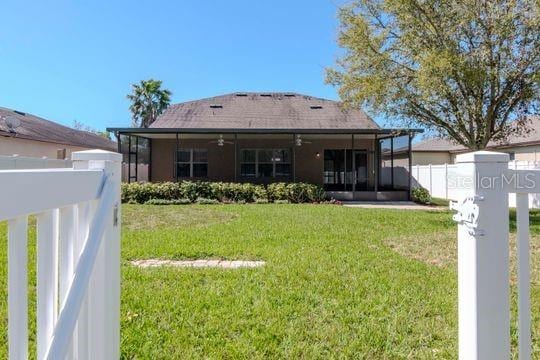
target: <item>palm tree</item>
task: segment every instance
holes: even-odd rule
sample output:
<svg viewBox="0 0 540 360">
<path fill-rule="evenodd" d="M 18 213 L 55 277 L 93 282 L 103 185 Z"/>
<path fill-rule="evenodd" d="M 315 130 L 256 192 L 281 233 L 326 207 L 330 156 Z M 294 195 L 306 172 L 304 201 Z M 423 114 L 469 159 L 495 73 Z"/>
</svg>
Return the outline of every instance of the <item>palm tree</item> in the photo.
<svg viewBox="0 0 540 360">
<path fill-rule="evenodd" d="M 139 84 L 132 84 L 132 93 L 126 96 L 131 101 L 130 110 L 132 114 L 133 126 L 148 128 L 164 110 L 169 106 L 171 93 L 168 89 L 161 89 L 162 81 L 158 80 L 151 79 L 147 80 L 141 80 Z"/>
</svg>

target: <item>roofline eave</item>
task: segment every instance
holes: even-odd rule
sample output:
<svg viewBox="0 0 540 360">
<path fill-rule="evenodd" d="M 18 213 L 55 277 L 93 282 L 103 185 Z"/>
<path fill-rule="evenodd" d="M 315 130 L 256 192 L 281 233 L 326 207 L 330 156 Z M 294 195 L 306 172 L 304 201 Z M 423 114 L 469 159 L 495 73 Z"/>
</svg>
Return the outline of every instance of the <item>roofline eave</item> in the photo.
<svg viewBox="0 0 540 360">
<path fill-rule="evenodd" d="M 173 133 L 196 134 L 229 134 L 233 133 L 242 134 L 326 134 L 375 134 L 379 135 L 406 134 L 416 134 L 423 133 L 424 129 L 410 129 L 406 128 L 388 129 L 302 129 L 285 129 L 281 128 L 273 129 L 272 128 L 266 129 L 232 128 L 107 128 L 107 131 L 122 134 L 162 134 Z"/>
</svg>

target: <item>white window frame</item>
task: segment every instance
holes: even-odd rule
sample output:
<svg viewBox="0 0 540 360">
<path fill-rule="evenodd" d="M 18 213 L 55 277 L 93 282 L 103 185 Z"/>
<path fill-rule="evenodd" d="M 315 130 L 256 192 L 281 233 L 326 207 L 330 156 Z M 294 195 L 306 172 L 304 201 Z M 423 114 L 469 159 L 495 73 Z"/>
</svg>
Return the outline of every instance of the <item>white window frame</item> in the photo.
<svg viewBox="0 0 540 360">
<path fill-rule="evenodd" d="M 285 178 L 290 177 L 292 172 L 289 173 L 289 175 L 282 175 L 276 176 L 276 165 L 279 164 L 290 165 L 292 168 L 292 162 L 291 155 L 292 157 L 292 152 L 290 148 L 242 148 L 240 151 L 240 176 L 247 178 Z M 272 151 L 272 158 L 271 162 L 272 166 L 272 176 L 268 177 L 264 177 L 260 176 L 259 168 L 259 164 L 270 164 L 270 162 L 259 162 L 259 151 Z M 289 151 L 289 161 L 287 162 L 282 161 L 276 162 L 275 159 L 275 153 L 278 151 Z M 255 164 L 255 175 L 242 175 L 242 164 Z M 243 151 L 255 151 L 255 162 L 249 162 L 243 161 L 243 156 L 242 158 Z"/>
<path fill-rule="evenodd" d="M 202 177 L 196 177 L 199 178 L 208 178 L 208 169 L 209 165 L 208 158 L 208 149 L 200 148 L 178 148 L 175 152 L 175 174 L 177 179 L 181 179 L 194 178 L 193 167 L 194 164 L 206 164 L 207 170 L 206 176 Z M 190 168 L 190 174 L 188 178 L 184 176 L 180 177 L 178 173 L 178 164 L 189 164 Z M 201 161 L 194 162 L 193 157 L 194 151 L 206 151 L 207 155 L 207 162 L 199 162 Z M 189 162 L 183 161 L 178 161 L 178 152 L 183 151 L 187 152 L 188 150 L 190 154 Z"/>
</svg>

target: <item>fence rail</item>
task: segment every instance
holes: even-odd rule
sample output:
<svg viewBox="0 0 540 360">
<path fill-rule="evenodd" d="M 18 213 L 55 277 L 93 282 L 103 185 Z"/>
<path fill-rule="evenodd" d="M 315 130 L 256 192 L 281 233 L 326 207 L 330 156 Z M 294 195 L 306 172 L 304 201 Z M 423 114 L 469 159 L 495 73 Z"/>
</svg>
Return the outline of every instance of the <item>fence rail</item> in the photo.
<svg viewBox="0 0 540 360">
<path fill-rule="evenodd" d="M 35 169 L 58 168 L 68 168 L 72 167 L 72 160 L 55 159 L 44 157 L 30 157 L 15 155 L 10 156 L 0 155 L 0 170 L 9 169 Z"/>
<path fill-rule="evenodd" d="M 470 186 L 463 186 L 454 195 L 459 197 L 459 201 L 451 204 L 451 208 L 457 212 L 453 219 L 458 223 L 458 294 L 459 324 L 459 359 L 510 359 L 511 353 L 510 339 L 509 210 L 509 194 L 515 194 L 515 203 L 517 207 L 517 270 L 518 280 L 517 288 L 518 298 L 518 347 L 517 352 L 520 360 L 530 360 L 532 351 L 531 334 L 529 217 L 530 195 L 540 193 L 540 169 L 516 169 L 508 166 L 508 154 L 482 151 L 468 154 L 458 155 L 456 166 L 446 167 L 447 173 L 446 179 L 470 179 Z"/>
<path fill-rule="evenodd" d="M 433 197 L 451 200 L 458 200 L 464 195 L 463 186 L 455 176 L 456 171 L 458 164 L 440 164 L 438 165 L 414 165 L 411 170 L 412 180 L 412 187 L 416 187 L 420 186 L 428 190 Z M 536 170 L 540 169 L 540 162 L 520 161 L 508 161 L 508 168 L 512 170 Z M 529 202 L 530 208 L 540 208 L 540 195 L 536 194 L 529 194 Z M 515 193 L 509 193 L 509 207 L 516 207 L 516 197 Z"/>
<path fill-rule="evenodd" d="M 119 214 L 121 167 L 121 154 L 97 150 L 72 153 L 73 167 L 50 169 L 0 170 L 0 182 L 3 186 L 0 207 L 0 220 L 8 220 L 8 343 L 10 359 L 28 359 L 28 286 L 27 251 L 28 215 L 36 215 L 37 243 L 37 293 L 36 330 L 37 354 L 30 356 L 40 359 L 119 359 L 119 323 L 120 271 Z"/>
</svg>

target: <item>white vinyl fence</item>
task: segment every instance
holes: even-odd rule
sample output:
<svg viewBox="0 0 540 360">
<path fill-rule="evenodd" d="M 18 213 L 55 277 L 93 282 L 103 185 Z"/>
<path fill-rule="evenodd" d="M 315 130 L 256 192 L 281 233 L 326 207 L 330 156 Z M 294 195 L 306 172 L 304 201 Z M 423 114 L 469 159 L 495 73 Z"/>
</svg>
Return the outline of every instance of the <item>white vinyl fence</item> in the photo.
<svg viewBox="0 0 540 360">
<path fill-rule="evenodd" d="M 0 199 L 0 220 L 8 220 L 8 337 L 9 359 L 25 359 L 29 358 L 28 337 L 36 338 L 38 354 L 30 354 L 30 358 L 45 359 L 119 359 L 120 285 L 120 198 L 121 154 L 99 150 L 90 150 L 72 153 L 73 166 L 69 168 L 0 170 L 1 195 Z M 37 244 L 36 335 L 29 334 L 28 325 L 28 215 L 36 215 Z"/>
<path fill-rule="evenodd" d="M 457 164 L 444 164 L 440 165 L 418 165 L 412 166 L 412 187 L 422 186 L 430 192 L 431 196 L 449 200 L 455 200 L 459 199 L 462 193 L 463 184 L 459 184 L 460 180 L 454 177 L 454 170 L 457 168 Z M 540 162 L 518 161 L 509 161 L 508 168 L 516 170 L 531 170 L 540 169 Z M 530 208 L 540 208 L 540 194 L 529 194 L 529 200 Z M 516 197 L 514 193 L 509 193 L 509 207 L 516 207 Z"/>
<path fill-rule="evenodd" d="M 39 157 L 28 157 L 15 155 L 9 156 L 0 155 L 0 170 L 11 169 L 34 169 L 57 168 L 64 168 L 72 166 L 72 160 L 53 159 L 45 157 L 37 158 Z"/>
<path fill-rule="evenodd" d="M 508 167 L 508 154 L 481 151 L 457 156 L 457 164 L 448 170 L 448 178 L 459 179 L 464 186 L 460 190 L 459 201 L 451 204 L 451 208 L 457 212 L 453 219 L 458 223 L 458 294 L 459 324 L 459 359 L 464 360 L 474 359 L 507 360 L 511 357 L 510 336 L 509 207 L 509 193 L 516 193 L 517 217 L 517 268 L 518 282 L 517 286 L 518 300 L 518 347 L 517 351 L 520 360 L 529 360 L 531 356 L 530 269 L 529 226 L 529 194 L 540 194 L 540 170 L 532 169 L 513 169 Z"/>
</svg>

